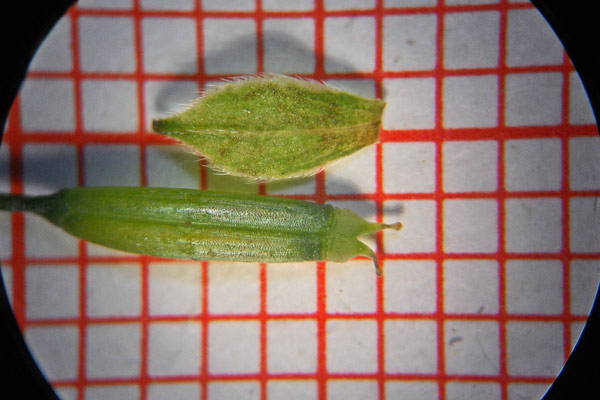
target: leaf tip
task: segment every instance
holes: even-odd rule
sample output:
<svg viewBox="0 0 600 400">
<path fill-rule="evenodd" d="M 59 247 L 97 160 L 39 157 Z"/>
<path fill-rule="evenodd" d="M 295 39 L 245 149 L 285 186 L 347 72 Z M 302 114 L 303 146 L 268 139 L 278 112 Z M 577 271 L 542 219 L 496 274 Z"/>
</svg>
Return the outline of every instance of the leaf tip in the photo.
<svg viewBox="0 0 600 400">
<path fill-rule="evenodd" d="M 163 119 L 153 119 L 152 122 L 152 128 L 154 132 L 159 133 L 166 133 L 167 120 Z"/>
</svg>

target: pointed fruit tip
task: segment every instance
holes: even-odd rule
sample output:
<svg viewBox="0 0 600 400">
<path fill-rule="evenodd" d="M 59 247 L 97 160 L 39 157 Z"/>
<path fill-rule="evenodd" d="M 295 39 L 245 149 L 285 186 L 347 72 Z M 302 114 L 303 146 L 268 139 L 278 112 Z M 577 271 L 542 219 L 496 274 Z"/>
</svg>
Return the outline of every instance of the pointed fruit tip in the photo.
<svg viewBox="0 0 600 400">
<path fill-rule="evenodd" d="M 390 224 L 385 224 L 385 229 L 390 229 L 398 231 L 402 229 L 403 228 L 403 224 L 400 222 L 396 222 L 398 223 Z"/>
<path fill-rule="evenodd" d="M 391 229 L 397 230 L 398 231 L 402 229 L 403 228 L 403 224 L 401 222 L 397 222 L 397 223 L 391 225 Z"/>
<path fill-rule="evenodd" d="M 375 271 L 377 276 L 381 276 L 383 275 L 383 271 L 377 260 L 377 258 L 374 258 L 373 261 L 374 261 Z"/>
</svg>

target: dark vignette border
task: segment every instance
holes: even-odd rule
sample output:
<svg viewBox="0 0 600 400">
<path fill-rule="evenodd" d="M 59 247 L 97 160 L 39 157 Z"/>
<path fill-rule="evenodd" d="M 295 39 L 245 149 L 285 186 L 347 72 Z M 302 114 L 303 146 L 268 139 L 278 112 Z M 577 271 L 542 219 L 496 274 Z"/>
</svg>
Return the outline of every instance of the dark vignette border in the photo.
<svg viewBox="0 0 600 400">
<path fill-rule="evenodd" d="M 0 28 L 4 71 L 0 78 L 0 124 L 3 128 L 10 109 L 26 74 L 27 68 L 36 50 L 56 22 L 77 0 L 27 1 L 23 0 L 2 5 Z M 592 106 L 597 123 L 600 118 L 600 54 L 595 47 L 600 36 L 600 26 L 593 2 L 582 0 L 567 2 L 563 0 L 531 0 L 551 25 L 564 46 L 581 78 Z M 5 372 L 0 376 L 0 392 L 24 399 L 58 399 L 51 386 L 42 375 L 26 346 L 11 309 L 3 283 L 0 282 L 0 365 Z M 581 337 L 560 374 L 546 394 L 544 400 L 575 399 L 578 393 L 593 392 L 600 374 L 600 293 L 599 291 Z"/>
<path fill-rule="evenodd" d="M 26 74 L 27 68 L 35 52 L 43 40 L 55 24 L 77 0 L 49 0 L 45 1 L 25 0 L 3 2 L 0 11 L 0 32 L 2 44 L 1 50 L 3 71 L 0 77 L 0 139 L 3 135 L 8 114 Z M 19 398 L 17 399 L 59 400 L 37 366 L 26 346 L 8 300 L 7 294 L 0 273 L 0 371 L 0 397 L 6 399 Z"/>
<path fill-rule="evenodd" d="M 594 2 L 583 0 L 570 1 L 558 0 L 531 0 L 550 24 L 561 41 L 576 69 L 584 85 L 595 115 L 596 123 L 600 122 L 600 54 L 597 50 L 598 40 L 600 36 L 600 22 Z M 600 291 L 598 291 L 591 311 L 583 331 L 573 351 L 557 378 L 542 400 L 552 400 L 582 398 L 589 397 L 588 393 L 597 393 L 598 387 L 597 381 L 600 376 Z"/>
</svg>

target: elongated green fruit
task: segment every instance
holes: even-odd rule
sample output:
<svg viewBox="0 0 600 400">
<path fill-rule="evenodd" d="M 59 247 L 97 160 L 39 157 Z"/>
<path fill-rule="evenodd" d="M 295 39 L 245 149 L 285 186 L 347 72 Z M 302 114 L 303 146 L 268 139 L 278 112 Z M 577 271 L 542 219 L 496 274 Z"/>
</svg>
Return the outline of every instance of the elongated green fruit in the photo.
<svg viewBox="0 0 600 400">
<path fill-rule="evenodd" d="M 367 99 L 335 89 L 317 82 L 302 80 L 280 75 L 262 75 L 233 81 L 207 91 L 186 110 L 170 117 L 153 121 L 153 130 L 179 140 L 208 160 L 211 166 L 223 172 L 260 181 L 268 181 L 309 175 L 317 172 L 327 164 L 376 142 L 379 136 L 382 114 L 385 102 L 375 99 Z"/>
<path fill-rule="evenodd" d="M 358 255 L 363 255 L 374 259 L 377 273 L 381 274 L 374 252 L 356 237 L 388 228 L 400 229 L 401 224 L 390 225 L 367 222 L 352 211 L 305 201 L 265 196 L 181 189 L 134 187 L 68 188 L 47 196 L 30 197 L 15 195 L 0 195 L 0 211 L 30 211 L 40 215 L 74 236 L 109 247 L 129 252 L 180 259 L 256 262 L 282 262 L 327 260 L 341 262 Z"/>
</svg>

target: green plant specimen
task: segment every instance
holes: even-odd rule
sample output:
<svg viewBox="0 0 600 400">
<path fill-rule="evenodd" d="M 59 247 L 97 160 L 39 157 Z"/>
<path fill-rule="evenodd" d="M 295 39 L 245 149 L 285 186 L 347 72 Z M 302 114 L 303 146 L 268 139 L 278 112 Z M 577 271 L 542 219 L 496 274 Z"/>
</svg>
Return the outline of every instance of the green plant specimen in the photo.
<svg viewBox="0 0 600 400">
<path fill-rule="evenodd" d="M 232 175 L 240 176 L 259 181 L 268 181 L 312 175 L 334 161 L 378 141 L 382 114 L 385 103 L 377 99 L 367 99 L 335 89 L 321 83 L 278 75 L 263 75 L 235 80 L 207 91 L 186 110 L 173 116 L 153 121 L 153 129 L 185 143 L 189 149 L 203 156 L 214 169 Z"/>
<path fill-rule="evenodd" d="M 97 244 L 124 251 L 163 257 L 199 260 L 215 260 L 257 262 L 285 262 L 326 260 L 342 262 L 359 255 L 367 256 L 374 260 L 377 273 L 382 274 L 374 252 L 356 237 L 389 228 L 400 229 L 401 223 L 391 225 L 368 222 L 351 211 L 305 201 L 276 197 L 182 189 L 135 187 L 118 187 L 86 188 L 65 189 L 48 196 L 31 197 L 16 195 L 0 195 L 0 210 L 34 212 L 73 235 Z"/>
</svg>

